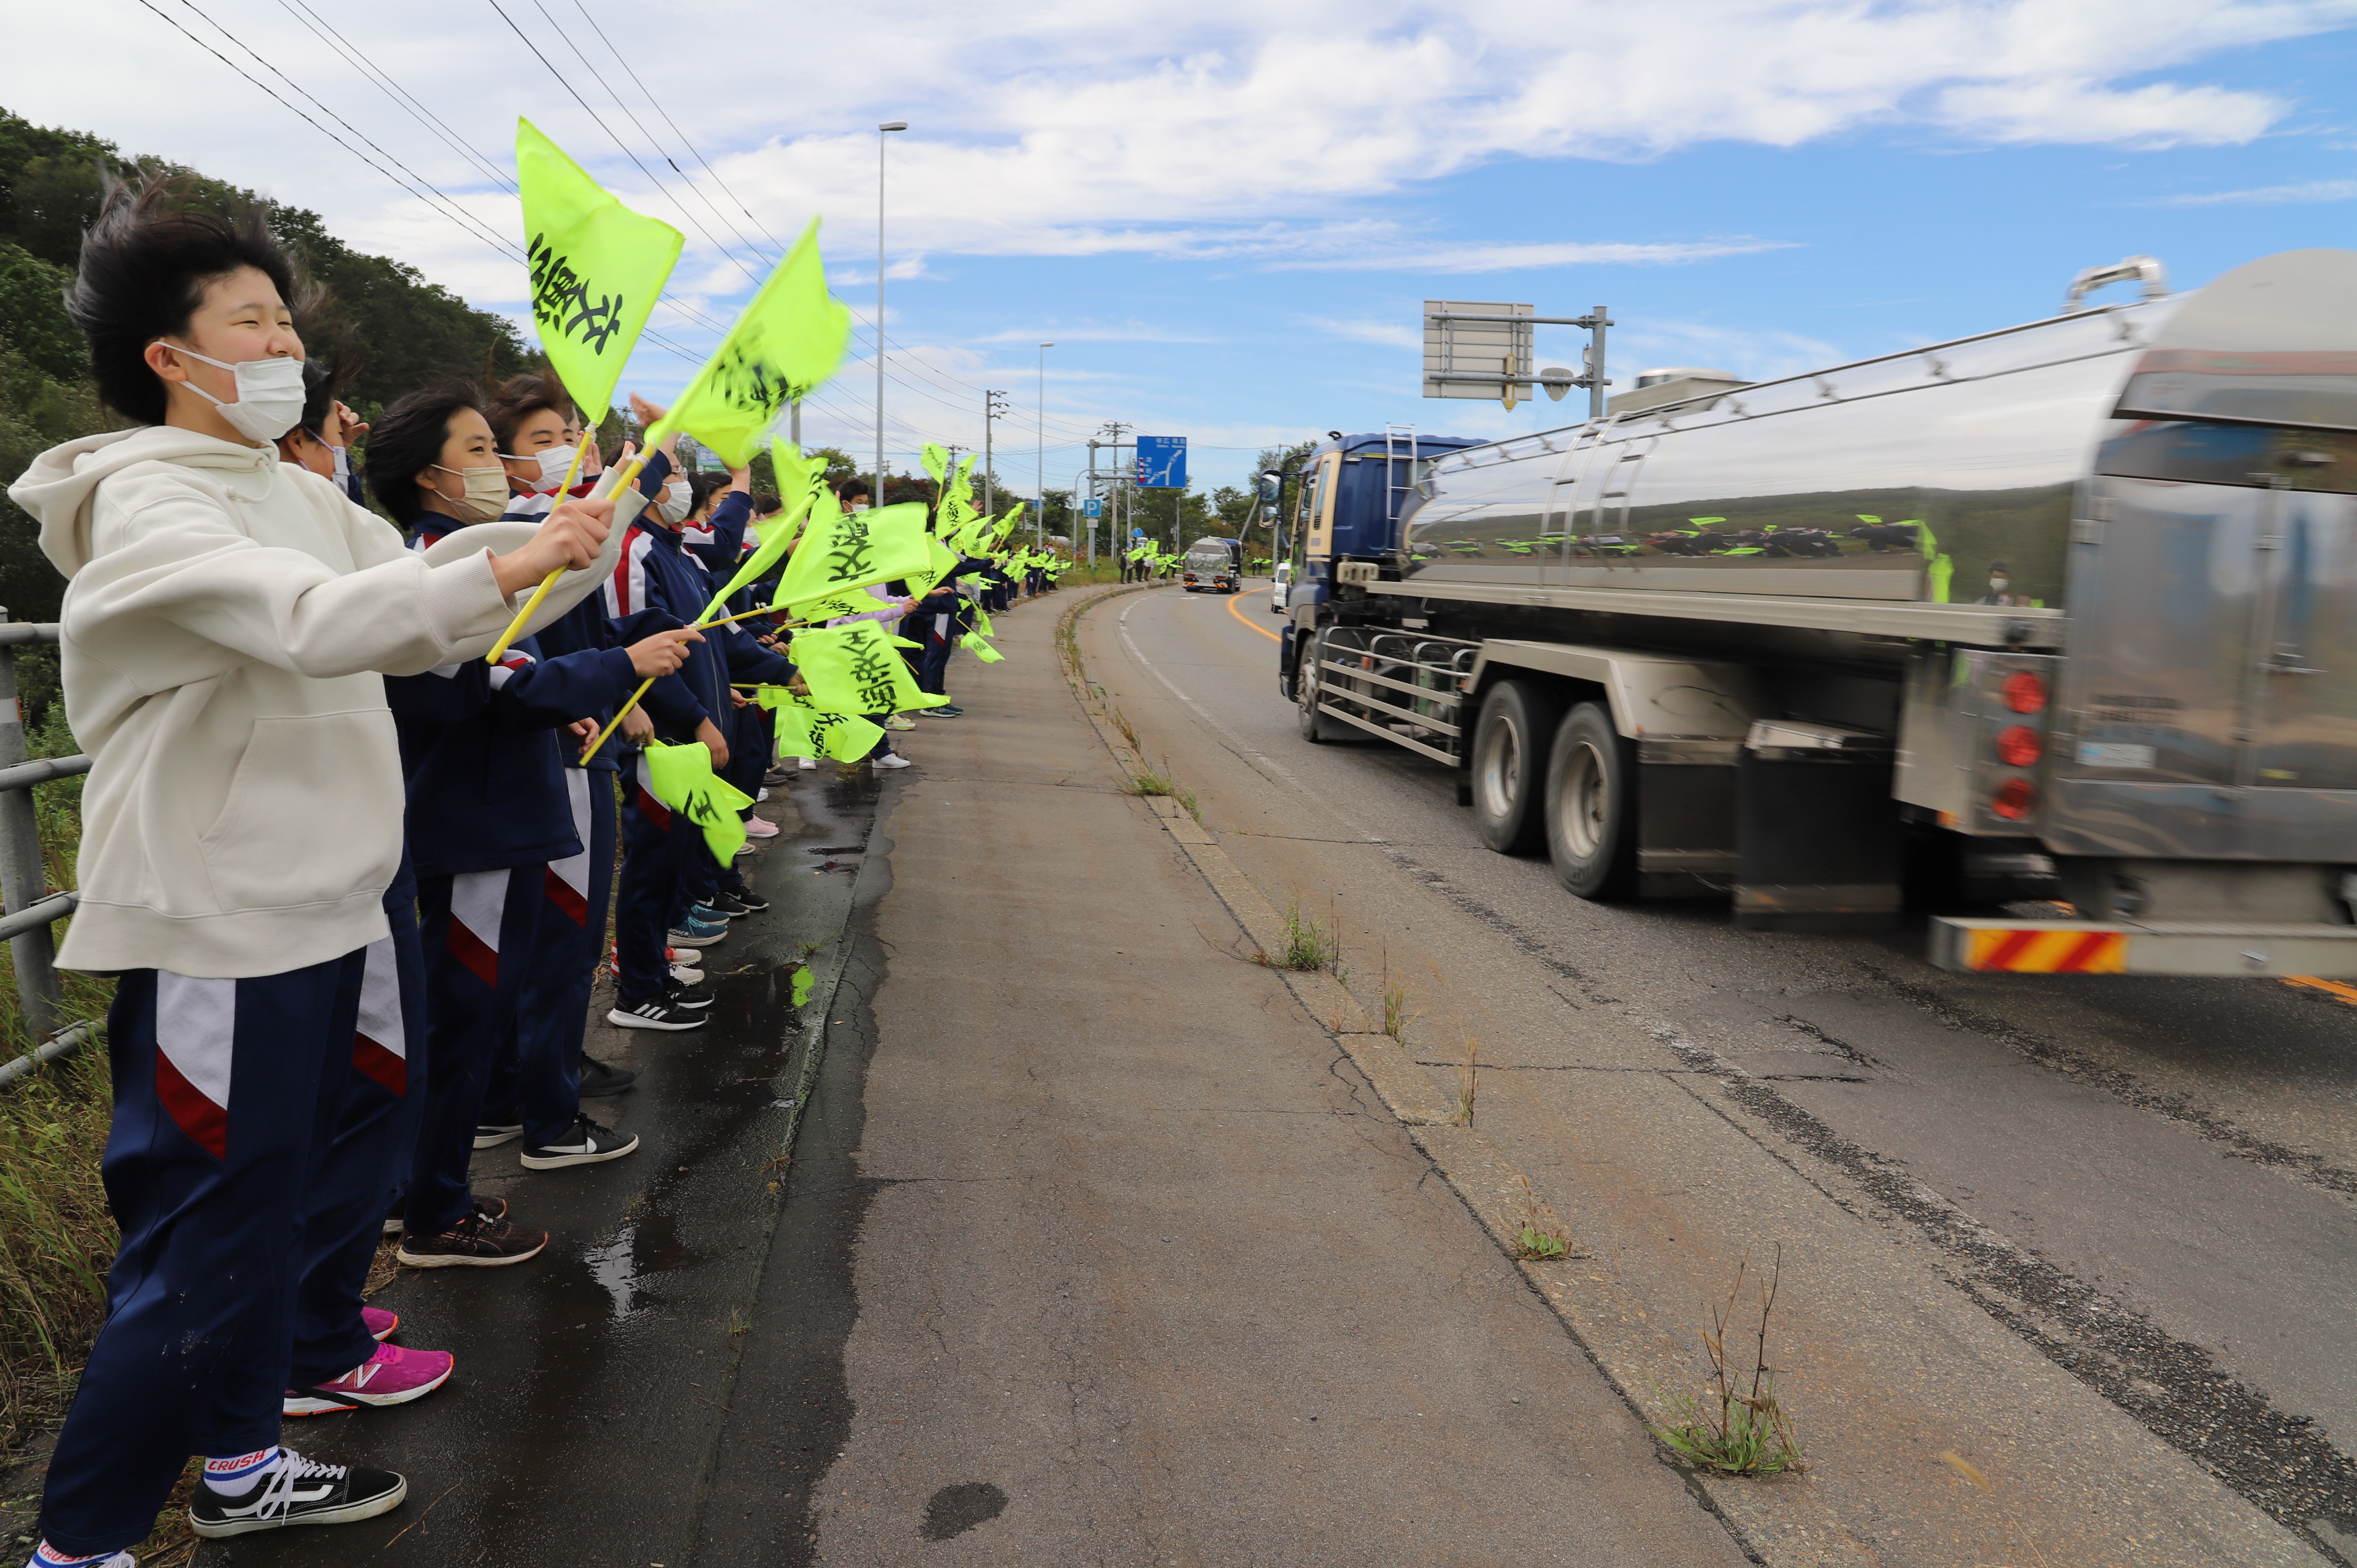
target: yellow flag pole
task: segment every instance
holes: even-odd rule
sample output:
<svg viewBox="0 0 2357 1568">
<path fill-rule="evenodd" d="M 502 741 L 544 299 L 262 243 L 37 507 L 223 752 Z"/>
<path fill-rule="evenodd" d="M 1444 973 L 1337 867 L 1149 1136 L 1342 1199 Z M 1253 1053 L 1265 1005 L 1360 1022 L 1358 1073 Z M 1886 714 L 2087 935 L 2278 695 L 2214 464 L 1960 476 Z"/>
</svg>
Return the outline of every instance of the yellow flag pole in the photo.
<svg viewBox="0 0 2357 1568">
<path fill-rule="evenodd" d="M 486 656 L 486 662 L 496 664 L 564 573 L 561 569 L 548 575 Z M 558 489 L 558 505 L 563 504 L 565 494 L 572 487 L 577 476 L 590 439 L 587 431 L 576 446 L 572 463 L 563 482 Z"/>
</svg>

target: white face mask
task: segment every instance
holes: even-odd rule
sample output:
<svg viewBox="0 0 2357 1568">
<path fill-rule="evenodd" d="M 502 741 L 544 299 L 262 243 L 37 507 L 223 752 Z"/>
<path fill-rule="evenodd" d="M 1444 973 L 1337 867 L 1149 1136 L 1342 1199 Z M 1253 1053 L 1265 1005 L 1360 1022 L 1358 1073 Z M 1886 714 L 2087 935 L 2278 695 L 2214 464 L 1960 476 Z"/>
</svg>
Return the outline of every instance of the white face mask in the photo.
<svg viewBox="0 0 2357 1568">
<path fill-rule="evenodd" d="M 692 509 L 690 495 L 677 487 L 671 487 L 666 489 L 658 508 L 660 514 L 668 524 L 676 525 L 685 521 Z"/>
<path fill-rule="evenodd" d="M 453 515 L 467 522 L 484 522 L 499 517 L 504 512 L 511 493 L 503 467 L 497 466 L 456 469 L 436 463 L 434 467 L 460 476 L 466 490 L 464 499 L 453 501 L 447 495 L 441 498 Z"/>
<path fill-rule="evenodd" d="M 2010 580 L 2003 576 L 1993 576 L 1988 582 L 1993 594 L 2002 595 L 2007 592 Z"/>
<path fill-rule="evenodd" d="M 165 343 L 175 351 L 234 373 L 236 401 L 225 403 L 188 381 L 188 387 L 215 404 L 225 420 L 252 441 L 265 444 L 276 441 L 299 423 L 305 400 L 303 361 L 290 357 L 265 358 L 231 364 L 178 344 Z"/>
</svg>

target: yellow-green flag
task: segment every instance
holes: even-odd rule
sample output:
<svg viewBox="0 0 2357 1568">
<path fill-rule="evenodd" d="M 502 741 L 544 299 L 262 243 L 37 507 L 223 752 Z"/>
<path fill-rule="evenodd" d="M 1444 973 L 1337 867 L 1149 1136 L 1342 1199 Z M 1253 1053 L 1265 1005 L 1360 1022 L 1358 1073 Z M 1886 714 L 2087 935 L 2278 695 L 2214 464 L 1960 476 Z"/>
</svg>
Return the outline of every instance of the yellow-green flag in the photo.
<svg viewBox="0 0 2357 1568">
<path fill-rule="evenodd" d="M 812 705 L 823 713 L 861 714 L 896 712 L 944 705 L 948 698 L 922 692 L 889 636 L 875 622 L 863 622 L 845 627 L 797 632 L 790 654 L 810 690 Z"/>
<path fill-rule="evenodd" d="M 726 866 L 747 837 L 746 829 L 737 812 L 755 802 L 748 797 L 712 773 L 712 752 L 701 743 L 668 745 L 651 742 L 642 752 L 647 787 L 659 801 L 685 816 L 702 830 L 714 854 Z"/>
<path fill-rule="evenodd" d="M 866 757 L 885 732 L 879 725 L 856 714 L 811 713 L 807 721 L 808 743 L 815 748 L 810 755 L 823 755 L 839 762 L 851 763 Z"/>
<path fill-rule="evenodd" d="M 961 645 L 974 654 L 979 660 L 985 663 L 1000 661 L 1005 657 L 977 632 L 968 632 L 960 637 Z"/>
<path fill-rule="evenodd" d="M 937 484 L 943 481 L 949 459 L 947 450 L 934 443 L 925 443 L 920 449 L 920 460 L 926 471 Z"/>
<path fill-rule="evenodd" d="M 837 596 L 920 572 L 930 560 L 922 503 L 906 502 L 868 511 L 826 513 L 820 508 L 789 562 L 772 602 L 773 607 L 796 605 L 807 599 Z"/>
<path fill-rule="evenodd" d="M 555 373 L 592 424 L 609 407 L 625 363 L 681 252 L 683 236 L 668 225 L 628 209 L 531 124 L 519 119 L 516 144 L 518 175 L 528 246 L 533 319 L 541 341 Z"/>
<path fill-rule="evenodd" d="M 780 413 L 791 403 L 804 398 L 840 366 L 849 337 L 849 311 L 827 293 L 813 220 L 669 413 L 646 436 L 650 449 L 673 429 L 685 430 L 733 468 L 746 466 Z"/>
<path fill-rule="evenodd" d="M 803 490 L 799 496 L 788 495 L 786 509 L 773 519 L 758 544 L 698 618 L 706 621 L 716 617 L 730 596 L 743 587 L 764 577 L 780 559 L 783 558 L 823 487 L 823 480 L 806 474 Z"/>
</svg>

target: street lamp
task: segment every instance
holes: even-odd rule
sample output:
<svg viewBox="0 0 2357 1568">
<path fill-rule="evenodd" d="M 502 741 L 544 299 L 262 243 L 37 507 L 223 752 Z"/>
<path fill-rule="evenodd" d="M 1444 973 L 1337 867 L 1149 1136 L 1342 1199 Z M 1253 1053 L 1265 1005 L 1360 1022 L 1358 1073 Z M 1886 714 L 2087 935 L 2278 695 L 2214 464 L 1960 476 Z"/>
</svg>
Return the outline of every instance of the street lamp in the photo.
<svg viewBox="0 0 2357 1568">
<path fill-rule="evenodd" d="M 907 122 L 894 121 L 878 124 L 878 272 L 877 281 L 876 336 L 876 467 L 871 507 L 879 509 L 885 504 L 884 451 L 885 438 L 884 366 L 885 346 L 885 230 L 886 156 L 887 135 L 908 129 Z"/>
<path fill-rule="evenodd" d="M 1035 549 L 1043 548 L 1044 513 L 1044 356 L 1047 349 L 1055 346 L 1053 342 L 1039 343 L 1036 411 L 1038 445 L 1035 464 Z M 1091 556 L 1093 561 L 1093 532 L 1092 524 Z M 1074 560 L 1077 564 L 1078 553 L 1075 550 Z"/>
</svg>

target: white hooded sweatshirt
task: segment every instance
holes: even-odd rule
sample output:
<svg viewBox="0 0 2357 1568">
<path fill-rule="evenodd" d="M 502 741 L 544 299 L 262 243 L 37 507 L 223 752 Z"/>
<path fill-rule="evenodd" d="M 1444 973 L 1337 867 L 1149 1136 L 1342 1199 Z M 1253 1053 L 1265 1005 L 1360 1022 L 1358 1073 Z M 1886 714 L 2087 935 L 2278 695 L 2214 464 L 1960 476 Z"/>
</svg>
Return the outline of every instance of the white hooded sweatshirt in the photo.
<svg viewBox="0 0 2357 1568">
<path fill-rule="evenodd" d="M 387 934 L 381 897 L 399 868 L 404 784 L 381 673 L 410 674 L 486 652 L 515 608 L 498 588 L 489 557 L 531 536 L 528 525 L 480 524 L 482 546 L 439 564 L 404 548 L 398 532 L 318 477 L 258 449 L 164 425 L 81 438 L 45 452 L 8 491 L 41 524 L 40 547 L 69 580 L 61 615 L 61 674 L 69 724 L 93 763 L 84 792 L 79 906 L 59 957 L 63 967 L 102 972 L 152 966 L 195 977 L 240 978 L 281 973 L 339 957 Z M 602 572 L 569 573 L 533 619 L 543 623 L 600 585 Z"/>
</svg>

